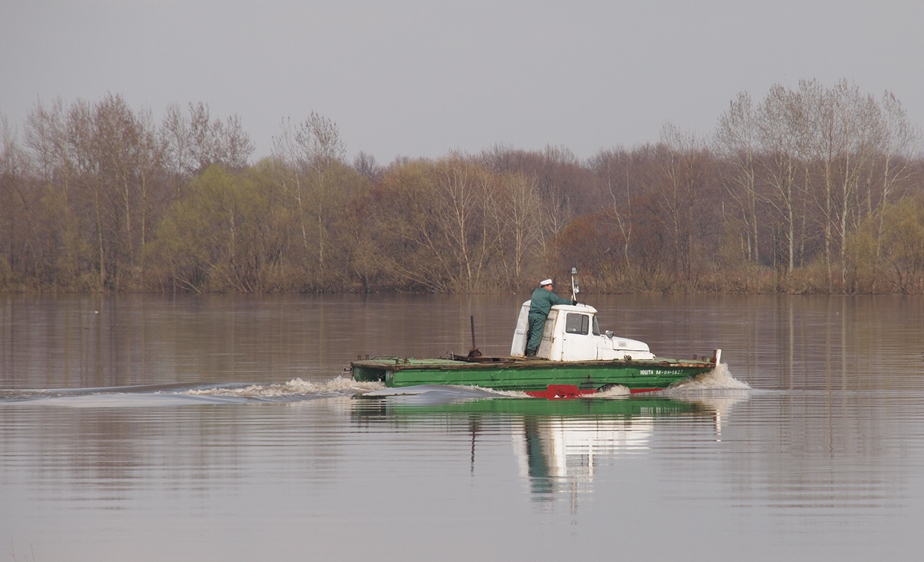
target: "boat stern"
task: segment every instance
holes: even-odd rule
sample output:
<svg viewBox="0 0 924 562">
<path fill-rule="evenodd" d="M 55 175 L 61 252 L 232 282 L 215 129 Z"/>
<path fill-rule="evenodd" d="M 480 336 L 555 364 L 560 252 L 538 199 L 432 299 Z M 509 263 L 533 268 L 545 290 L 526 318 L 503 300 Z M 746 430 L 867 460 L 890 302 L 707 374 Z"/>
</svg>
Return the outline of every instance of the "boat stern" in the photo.
<svg viewBox="0 0 924 562">
<path fill-rule="evenodd" d="M 385 362 L 372 360 L 358 360 L 350 363 L 351 375 L 354 381 L 367 382 L 385 381 L 389 371 L 388 366 Z"/>
</svg>

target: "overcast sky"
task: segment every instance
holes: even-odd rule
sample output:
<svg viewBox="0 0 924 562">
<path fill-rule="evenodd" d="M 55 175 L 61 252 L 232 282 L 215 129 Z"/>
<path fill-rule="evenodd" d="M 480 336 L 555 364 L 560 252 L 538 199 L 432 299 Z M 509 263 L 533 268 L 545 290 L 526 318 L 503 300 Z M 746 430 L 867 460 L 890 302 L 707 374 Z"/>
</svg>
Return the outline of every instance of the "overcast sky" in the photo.
<svg viewBox="0 0 924 562">
<path fill-rule="evenodd" d="M 121 94 L 133 109 L 150 108 L 158 119 L 170 103 L 207 102 L 214 117 L 238 115 L 257 148 L 255 156 L 267 156 L 284 117 L 301 123 L 313 110 L 338 124 L 350 157 L 363 150 L 385 165 L 397 156 L 440 157 L 452 150 L 476 152 L 500 144 L 528 150 L 561 145 L 584 159 L 602 149 L 657 141 L 664 123 L 671 122 L 683 132 L 708 135 L 737 92 L 746 91 L 760 101 L 774 82 L 794 89 L 800 79 L 817 79 L 828 88 L 844 77 L 877 97 L 887 89 L 898 95 L 914 125 L 924 126 L 924 3 L 920 0 L 595 0 L 542 1 L 335 0 L 326 2 L 213 0 L 0 0 L 0 114 L 20 129 L 35 101 L 98 101 L 108 93 Z"/>
</svg>

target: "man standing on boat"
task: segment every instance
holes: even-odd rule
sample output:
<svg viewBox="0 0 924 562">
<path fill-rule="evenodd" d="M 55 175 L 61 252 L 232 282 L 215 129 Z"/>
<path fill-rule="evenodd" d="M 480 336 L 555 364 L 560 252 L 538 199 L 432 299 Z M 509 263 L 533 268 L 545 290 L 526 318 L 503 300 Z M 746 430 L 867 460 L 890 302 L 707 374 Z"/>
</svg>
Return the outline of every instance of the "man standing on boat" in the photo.
<svg viewBox="0 0 924 562">
<path fill-rule="evenodd" d="M 552 306 L 560 304 L 577 304 L 577 302 L 559 297 L 553 292 L 553 279 L 545 279 L 540 283 L 540 287 L 534 290 L 532 294 L 530 308 L 528 316 L 529 335 L 526 350 L 526 357 L 535 357 L 541 343 L 545 322 Z"/>
</svg>

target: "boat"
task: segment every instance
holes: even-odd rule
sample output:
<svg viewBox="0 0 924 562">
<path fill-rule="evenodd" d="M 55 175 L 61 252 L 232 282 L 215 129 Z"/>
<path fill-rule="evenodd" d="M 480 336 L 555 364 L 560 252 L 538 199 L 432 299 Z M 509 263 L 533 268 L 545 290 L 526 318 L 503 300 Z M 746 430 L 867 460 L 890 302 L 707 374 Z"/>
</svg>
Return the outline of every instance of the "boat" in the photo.
<svg viewBox="0 0 924 562">
<path fill-rule="evenodd" d="M 472 350 L 466 355 L 451 354 L 443 358 L 426 359 L 378 356 L 358 359 L 350 364 L 352 379 L 359 381 L 382 381 L 388 387 L 405 387 L 421 385 L 445 385 L 474 386 L 503 391 L 521 391 L 532 397 L 551 398 L 575 398 L 622 386 L 634 393 L 662 390 L 683 381 L 714 370 L 721 360 L 721 349 L 716 349 L 710 357 L 681 360 L 655 356 L 646 343 L 614 335 L 611 331 L 600 332 L 596 308 L 586 304 L 555 305 L 551 308 L 545 324 L 542 341 L 535 357 L 525 357 L 530 301 L 525 301 L 521 306 L 511 345 L 510 356 L 493 357 L 481 355 L 474 343 L 474 319 L 472 319 Z M 572 298 L 579 292 L 572 269 Z"/>
</svg>

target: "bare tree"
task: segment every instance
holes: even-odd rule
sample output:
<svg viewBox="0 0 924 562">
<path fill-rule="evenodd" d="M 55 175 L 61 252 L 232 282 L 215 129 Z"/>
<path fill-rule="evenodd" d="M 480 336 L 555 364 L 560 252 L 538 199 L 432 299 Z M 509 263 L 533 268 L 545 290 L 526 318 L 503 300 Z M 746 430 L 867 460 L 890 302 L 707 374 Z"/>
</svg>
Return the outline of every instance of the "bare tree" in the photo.
<svg viewBox="0 0 924 562">
<path fill-rule="evenodd" d="M 453 155 L 439 163 L 436 169 L 436 185 L 442 203 L 434 208 L 436 222 L 442 232 L 443 243 L 450 253 L 450 258 L 454 263 L 455 286 L 465 292 L 471 292 L 481 288 L 486 267 L 490 258 L 490 249 L 496 247 L 501 233 L 490 227 L 492 223 L 489 218 L 496 199 L 496 180 L 491 174 L 476 164 L 466 161 L 458 155 Z"/>
<path fill-rule="evenodd" d="M 757 180 L 756 159 L 759 148 L 757 115 L 749 94 L 740 92 L 737 99 L 730 103 L 730 107 L 720 118 L 716 129 L 714 145 L 717 153 L 730 163 L 730 173 L 724 178 L 723 185 L 739 209 L 740 217 L 745 227 L 744 232 L 746 255 L 748 262 L 760 263 L 760 230 L 758 210 L 761 197 L 758 191 Z"/>
<path fill-rule="evenodd" d="M 634 191 L 639 189 L 637 173 L 634 169 L 633 155 L 622 149 L 599 152 L 590 162 L 609 196 L 610 203 L 607 215 L 614 220 L 618 229 L 622 236 L 622 246 L 621 253 L 628 272 L 632 270 L 631 248 L 633 233 L 633 217 L 632 208 Z"/>
<path fill-rule="evenodd" d="M 11 128 L 5 116 L 0 113 L 0 209 L 0 260 L 0 287 L 6 286 L 17 267 L 18 257 L 25 252 L 25 248 L 30 242 L 29 237 L 31 216 L 26 197 L 27 178 L 29 171 L 29 163 L 26 155 L 18 143 L 16 131 Z"/>
<path fill-rule="evenodd" d="M 167 168 L 171 171 L 177 189 L 194 175 L 201 173 L 210 166 L 216 164 L 230 171 L 242 171 L 248 164 L 248 160 L 255 149 L 248 135 L 243 129 L 238 115 L 232 115 L 223 122 L 219 119 L 211 117 L 209 106 L 201 102 L 188 105 L 188 117 L 176 104 L 168 107 L 162 125 L 160 134 L 164 147 Z"/>
<path fill-rule="evenodd" d="M 27 116 L 25 132 L 25 146 L 32 161 L 36 163 L 43 192 L 44 203 L 35 207 L 36 220 L 41 226 L 36 225 L 35 238 L 32 242 L 35 278 L 44 282 L 72 280 L 79 274 L 78 263 L 83 257 L 83 239 L 80 224 L 85 218 L 85 214 L 75 212 L 71 191 L 76 182 L 77 172 L 69 145 L 69 112 L 59 98 L 54 103 L 46 105 L 40 99 Z"/>
<path fill-rule="evenodd" d="M 164 150 L 165 162 L 175 194 L 179 198 L 182 187 L 188 176 L 189 171 L 192 167 L 189 146 L 189 138 L 188 123 L 179 106 L 174 104 L 169 106 L 166 110 L 159 134 Z"/>
<path fill-rule="evenodd" d="M 705 143 L 692 135 L 682 133 L 670 123 L 662 129 L 661 141 L 663 149 L 661 164 L 662 185 L 659 201 L 662 208 L 673 246 L 672 258 L 677 272 L 685 282 L 693 281 L 692 264 L 696 258 L 694 245 L 696 233 L 701 216 L 698 212 L 701 201 L 704 197 L 704 179 L 707 156 Z"/>
<path fill-rule="evenodd" d="M 353 164 L 354 169 L 373 183 L 380 181 L 383 173 L 382 167 L 378 165 L 374 156 L 361 150 L 354 159 Z"/>
<path fill-rule="evenodd" d="M 516 287 L 522 285 L 526 262 L 537 257 L 542 243 L 543 235 L 542 226 L 539 220 L 542 214 L 542 204 L 535 184 L 535 180 L 521 173 L 508 173 L 501 177 L 498 189 L 498 202 L 496 206 L 489 205 L 486 209 L 494 218 L 494 226 L 501 240 L 499 254 L 505 265 L 505 277 L 512 278 Z"/>
<path fill-rule="evenodd" d="M 913 176 L 913 158 L 920 151 L 921 133 L 909 123 L 906 112 L 899 101 L 893 93 L 887 92 L 883 95 L 879 117 L 879 136 L 881 183 L 881 191 L 879 195 L 879 204 L 875 209 L 871 203 L 867 206 L 869 213 L 879 213 L 876 255 L 881 256 L 881 244 L 877 242 L 882 239 L 885 218 L 881 210 L 889 201 L 894 192 L 910 182 Z"/>
<path fill-rule="evenodd" d="M 235 114 L 228 117 L 224 123 L 218 129 L 217 133 L 220 140 L 219 162 L 228 169 L 234 171 L 240 171 L 246 168 L 250 157 L 255 150 L 248 134 L 243 129 L 239 116 Z"/>
<path fill-rule="evenodd" d="M 334 122 L 312 111 L 308 119 L 294 127 L 289 119 L 284 120 L 281 126 L 282 134 L 273 139 L 273 153 L 278 166 L 278 173 L 284 189 L 294 204 L 305 257 L 313 263 L 312 269 L 315 288 L 320 287 L 325 281 L 331 227 L 345 207 L 347 194 L 334 178 L 335 170 L 344 167 L 345 147 L 339 136 L 338 128 Z"/>
<path fill-rule="evenodd" d="M 797 200 L 801 188 L 797 183 L 801 166 L 799 155 L 806 135 L 804 122 L 801 118 L 802 109 L 799 96 L 788 91 L 780 85 L 775 85 L 771 89 L 764 101 L 758 109 L 758 135 L 765 154 L 760 160 L 762 178 L 771 189 L 767 200 L 775 212 L 770 222 L 781 225 L 786 245 L 786 271 L 791 272 L 795 269 L 797 234 Z"/>
</svg>

